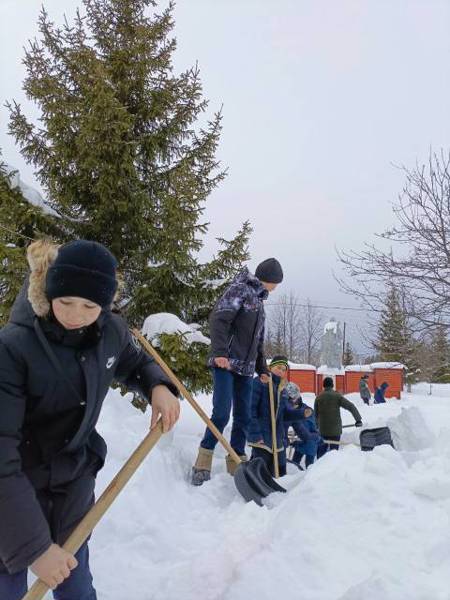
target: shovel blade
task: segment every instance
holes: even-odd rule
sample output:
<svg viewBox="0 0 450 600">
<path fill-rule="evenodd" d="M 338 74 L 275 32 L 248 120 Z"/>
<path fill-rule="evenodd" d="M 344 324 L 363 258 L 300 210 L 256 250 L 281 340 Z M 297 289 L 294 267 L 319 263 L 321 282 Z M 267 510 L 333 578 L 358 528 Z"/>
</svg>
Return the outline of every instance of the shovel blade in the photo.
<svg viewBox="0 0 450 600">
<path fill-rule="evenodd" d="M 286 489 L 279 485 L 272 477 L 263 459 L 258 457 L 246 462 L 241 462 L 234 473 L 234 481 L 237 489 L 246 502 L 253 501 L 260 506 L 264 506 L 262 500 L 270 494 L 274 492 L 286 492 Z"/>
<path fill-rule="evenodd" d="M 379 427 L 381 428 L 367 429 L 361 432 L 360 436 L 360 440 L 361 450 L 366 451 L 370 451 L 374 449 L 374 447 L 381 445 L 391 445 L 394 449 L 394 446 L 391 433 L 389 427 Z"/>
</svg>

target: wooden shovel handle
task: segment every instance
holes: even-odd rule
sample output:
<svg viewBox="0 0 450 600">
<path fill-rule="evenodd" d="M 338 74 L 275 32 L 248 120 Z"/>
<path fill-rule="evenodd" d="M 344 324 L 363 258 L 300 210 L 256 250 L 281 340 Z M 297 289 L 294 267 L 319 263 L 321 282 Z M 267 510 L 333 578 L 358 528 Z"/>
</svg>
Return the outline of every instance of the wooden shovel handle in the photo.
<svg viewBox="0 0 450 600">
<path fill-rule="evenodd" d="M 280 478 L 279 467 L 277 447 L 276 426 L 276 422 L 274 402 L 273 384 L 273 380 L 270 374 L 269 387 L 269 393 L 270 409 L 271 419 L 272 441 L 272 448 L 274 468 L 274 478 Z"/>
<path fill-rule="evenodd" d="M 87 539 L 95 527 L 146 457 L 158 441 L 163 433 L 161 419 L 156 425 L 146 436 L 104 491 L 98 500 L 77 526 L 63 546 L 64 549 L 73 554 L 75 554 Z M 21 600 L 41 600 L 49 588 L 43 581 L 37 580 Z"/>
<path fill-rule="evenodd" d="M 132 333 L 139 341 L 145 349 L 155 360 L 177 388 L 180 393 L 188 402 L 212 432 L 217 439 L 227 451 L 236 464 L 240 464 L 242 462 L 238 454 L 233 449 L 229 443 L 203 410 L 183 384 L 159 355 L 158 353 L 148 341 L 137 329 L 133 329 Z"/>
<path fill-rule="evenodd" d="M 353 442 L 338 441 L 328 440 L 324 439 L 323 442 L 327 444 L 332 444 L 344 446 L 352 445 L 360 447 L 360 444 Z"/>
</svg>

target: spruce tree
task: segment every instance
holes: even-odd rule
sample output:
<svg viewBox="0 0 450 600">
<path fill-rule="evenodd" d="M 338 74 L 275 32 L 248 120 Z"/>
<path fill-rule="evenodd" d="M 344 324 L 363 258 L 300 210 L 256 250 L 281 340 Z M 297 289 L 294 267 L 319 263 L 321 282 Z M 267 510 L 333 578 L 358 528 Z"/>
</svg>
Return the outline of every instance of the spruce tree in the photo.
<svg viewBox="0 0 450 600">
<path fill-rule="evenodd" d="M 382 361 L 393 362 L 397 362 L 405 365 L 406 369 L 405 374 L 405 380 L 408 386 L 408 391 L 411 391 L 411 384 L 417 381 L 419 372 L 418 357 L 418 345 L 412 334 L 410 326 L 406 312 L 401 301 L 401 296 L 399 291 L 392 283 L 388 291 L 378 328 L 377 338 L 374 345 L 378 353 L 378 359 Z"/>
<path fill-rule="evenodd" d="M 377 337 L 374 343 L 374 346 L 378 353 L 378 358 L 382 361 L 402 363 L 406 356 L 411 343 L 411 337 L 408 330 L 408 325 L 406 316 L 400 300 L 400 294 L 394 285 L 390 285 L 381 315 L 378 327 Z"/>
<path fill-rule="evenodd" d="M 434 329 L 431 337 L 430 350 L 432 365 L 431 378 L 431 382 L 436 383 L 450 383 L 450 347 L 448 339 L 446 327 L 441 325 Z"/>
<path fill-rule="evenodd" d="M 352 348 L 350 342 L 346 341 L 345 347 L 343 361 L 344 366 L 346 366 L 354 364 L 354 357 Z"/>
<path fill-rule="evenodd" d="M 35 236 L 42 236 L 44 232 L 48 234 L 59 235 L 59 225 L 58 220 L 45 213 L 42 209 L 30 203 L 24 196 L 20 188 L 14 185 L 14 178 L 15 172 L 10 170 L 2 160 L 0 152 L 0 326 L 4 325 L 8 319 L 10 309 L 19 291 L 27 271 L 27 266 L 25 256 L 25 247 Z"/>
<path fill-rule="evenodd" d="M 60 217 L 64 235 L 60 241 L 80 237 L 100 241 L 110 248 L 118 258 L 123 274 L 123 295 L 128 298 L 128 317 L 139 326 L 148 314 L 162 311 L 175 313 L 184 320 L 205 325 L 207 315 L 224 282 L 230 279 L 248 257 L 247 246 L 250 228 L 246 222 L 234 240 L 220 240 L 221 249 L 210 262 L 200 264 L 197 256 L 209 227 L 202 217 L 206 200 L 225 175 L 215 156 L 221 130 L 221 113 L 206 121 L 207 102 L 203 97 L 197 65 L 178 75 L 172 72 L 172 58 L 177 42 L 170 36 L 173 26 L 173 4 L 159 14 L 155 13 L 156 3 L 150 0 L 83 0 L 85 15 L 78 13 L 74 23 L 56 27 L 43 8 L 39 20 L 40 40 L 31 42 L 25 54 L 26 77 L 24 85 L 28 98 L 36 103 L 41 113 L 39 127 L 30 122 L 15 102 L 10 104 L 10 129 L 27 161 L 35 166 L 37 178 L 47 195 L 51 206 Z"/>
</svg>

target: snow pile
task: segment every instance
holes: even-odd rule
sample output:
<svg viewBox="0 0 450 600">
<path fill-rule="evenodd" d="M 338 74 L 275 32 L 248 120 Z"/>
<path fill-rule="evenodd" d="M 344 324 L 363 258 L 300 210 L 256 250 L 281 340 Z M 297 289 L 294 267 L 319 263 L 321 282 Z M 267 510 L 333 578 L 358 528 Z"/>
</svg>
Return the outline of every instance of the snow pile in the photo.
<svg viewBox="0 0 450 600">
<path fill-rule="evenodd" d="M 168 313 L 157 313 L 147 317 L 144 322 L 142 330 L 142 334 L 149 339 L 154 346 L 159 346 L 159 337 L 162 333 L 171 334 L 182 334 L 186 342 L 189 344 L 196 342 L 210 345 L 210 340 L 200 332 L 200 325 L 194 324 L 189 325 L 185 323 L 175 315 Z"/>
<path fill-rule="evenodd" d="M 398 436 L 400 451 L 385 445 L 367 453 L 352 445 L 324 457 L 306 472 L 290 471 L 281 481 L 289 493 L 271 495 L 263 508 L 242 501 L 225 469 L 225 453 L 219 446 L 215 454 L 212 481 L 197 489 L 189 485 L 188 478 L 205 427 L 187 403 L 183 402 L 181 419 L 173 434 L 161 440 L 97 527 L 91 542 L 92 569 L 99 597 L 114 600 L 197 600 L 208 596 L 208 600 L 271 600 L 284 597 L 316 600 L 448 600 L 448 574 L 450 570 L 450 468 L 450 432 L 441 426 L 450 423 L 450 385 L 445 398 L 412 394 L 399 401 L 390 400 L 384 405 L 365 406 L 356 393 L 347 397 L 356 404 L 366 426 L 389 425 Z M 103 490 L 147 432 L 150 415 L 138 412 L 114 390 L 106 401 L 99 426 L 109 445 L 107 464 L 100 473 L 97 494 Z M 202 396 L 198 400 L 208 413 L 211 409 L 210 397 Z M 359 430 L 345 429 L 345 439 L 358 438 Z M 344 423 L 354 423 L 352 415 L 342 410 Z M 311 406 L 315 396 L 305 393 L 304 401 Z"/>
<path fill-rule="evenodd" d="M 387 420 L 386 425 L 391 429 L 394 445 L 398 450 L 411 451 L 419 451 L 431 447 L 435 440 L 435 436 L 424 421 L 423 415 L 421 411 L 418 407 L 410 407 L 406 409 L 402 408 L 399 416 L 395 418 L 391 418 Z"/>
</svg>

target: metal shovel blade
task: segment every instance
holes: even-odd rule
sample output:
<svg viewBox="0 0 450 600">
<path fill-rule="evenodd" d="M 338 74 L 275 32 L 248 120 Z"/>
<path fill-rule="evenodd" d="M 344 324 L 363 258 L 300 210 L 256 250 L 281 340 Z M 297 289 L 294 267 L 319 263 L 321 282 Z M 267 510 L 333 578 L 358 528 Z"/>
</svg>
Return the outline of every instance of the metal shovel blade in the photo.
<svg viewBox="0 0 450 600">
<path fill-rule="evenodd" d="M 374 447 L 382 445 L 390 445 L 395 449 L 393 442 L 391 433 L 389 427 L 381 427 L 377 428 L 371 429 L 366 429 L 360 433 L 360 439 L 361 451 L 370 451 L 374 449 Z"/>
<path fill-rule="evenodd" d="M 248 502 L 253 501 L 260 506 L 263 506 L 262 499 L 274 492 L 286 492 L 286 489 L 279 485 L 272 477 L 263 459 L 258 457 L 239 464 L 234 474 L 234 481 L 237 489 L 244 499 Z"/>
</svg>

